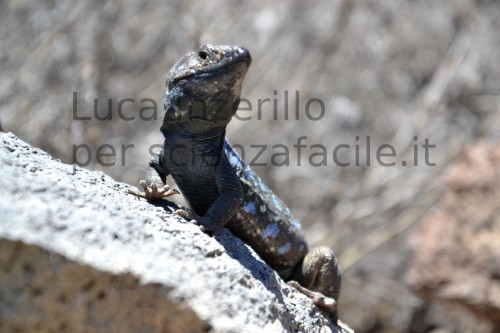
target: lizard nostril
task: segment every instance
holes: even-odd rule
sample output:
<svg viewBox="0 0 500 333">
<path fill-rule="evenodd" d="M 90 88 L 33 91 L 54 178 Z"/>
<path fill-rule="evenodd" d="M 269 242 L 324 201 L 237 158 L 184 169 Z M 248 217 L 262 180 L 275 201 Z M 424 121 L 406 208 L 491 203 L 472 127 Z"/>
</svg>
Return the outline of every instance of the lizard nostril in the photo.
<svg viewBox="0 0 500 333">
<path fill-rule="evenodd" d="M 205 60 L 209 58 L 209 56 L 208 52 L 201 50 L 203 51 L 199 51 L 198 53 L 198 57 L 203 60 Z"/>
</svg>

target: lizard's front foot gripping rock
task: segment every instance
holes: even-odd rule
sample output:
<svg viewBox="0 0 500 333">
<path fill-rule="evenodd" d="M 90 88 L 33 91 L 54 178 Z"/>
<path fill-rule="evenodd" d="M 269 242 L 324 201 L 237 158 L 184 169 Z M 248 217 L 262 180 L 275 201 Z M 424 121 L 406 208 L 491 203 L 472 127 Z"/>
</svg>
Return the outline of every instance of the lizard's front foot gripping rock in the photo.
<svg viewBox="0 0 500 333">
<path fill-rule="evenodd" d="M 200 230 L 210 235 L 211 236 L 216 234 L 220 231 L 221 227 L 211 219 L 207 217 L 198 215 L 193 211 L 189 209 L 185 208 L 181 209 L 175 211 L 174 214 L 178 215 L 190 220 L 190 223 L 194 224 L 200 227 Z"/>
<path fill-rule="evenodd" d="M 135 190 L 127 190 L 128 193 L 136 196 L 144 198 L 150 201 L 162 199 L 170 196 L 176 194 L 180 194 L 179 190 L 174 189 L 170 189 L 169 185 L 165 185 L 162 187 L 158 188 L 157 184 L 154 183 L 148 186 L 145 180 L 141 180 L 140 183 L 141 186 L 144 190 L 144 192 L 140 192 Z"/>
</svg>

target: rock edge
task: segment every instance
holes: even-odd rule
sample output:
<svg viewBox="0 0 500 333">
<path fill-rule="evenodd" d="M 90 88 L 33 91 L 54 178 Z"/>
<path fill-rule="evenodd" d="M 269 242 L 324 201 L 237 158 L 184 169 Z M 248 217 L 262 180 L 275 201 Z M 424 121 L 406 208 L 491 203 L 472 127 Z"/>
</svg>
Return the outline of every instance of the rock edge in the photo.
<svg viewBox="0 0 500 333">
<path fill-rule="evenodd" d="M 60 163 L 42 150 L 32 147 L 12 134 L 0 133 L 0 162 L 2 173 L 1 181 L 3 192 L 0 208 L 0 331 L 75 332 L 256 332 L 353 332 L 342 323 L 334 324 L 304 296 L 286 285 L 251 249 L 225 229 L 213 239 L 202 233 L 199 228 L 171 214 L 175 206 L 165 200 L 157 206 L 125 193 L 129 185 L 118 183 L 101 172 L 93 172 L 74 166 Z"/>
</svg>

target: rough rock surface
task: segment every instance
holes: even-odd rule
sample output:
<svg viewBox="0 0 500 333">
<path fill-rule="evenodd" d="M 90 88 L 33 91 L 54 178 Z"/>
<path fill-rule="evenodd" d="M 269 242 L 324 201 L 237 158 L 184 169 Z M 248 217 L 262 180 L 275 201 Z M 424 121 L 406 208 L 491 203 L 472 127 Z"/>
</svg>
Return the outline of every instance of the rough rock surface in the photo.
<svg viewBox="0 0 500 333">
<path fill-rule="evenodd" d="M 485 319 L 490 322 L 494 332 L 500 332 L 500 153 L 500 145 L 481 142 L 467 149 L 462 159 L 449 170 L 445 180 L 446 189 L 442 198 L 436 209 L 425 217 L 416 240 L 416 254 L 415 261 L 409 275 L 409 282 L 422 296 L 431 301 L 441 300 L 451 304 L 459 304 L 472 311 L 477 317 Z M 462 326 L 457 331 L 472 332 Z"/>
<path fill-rule="evenodd" d="M 335 325 L 304 296 L 289 287 L 248 247 L 226 230 L 214 238 L 205 235 L 197 227 L 171 215 L 173 206 L 166 201 L 156 206 L 123 192 L 129 185 L 117 183 L 104 174 L 60 163 L 44 152 L 25 143 L 11 134 L 0 133 L 0 162 L 2 193 L 0 204 L 0 332 L 281 332 L 352 332 L 341 323 Z"/>
</svg>

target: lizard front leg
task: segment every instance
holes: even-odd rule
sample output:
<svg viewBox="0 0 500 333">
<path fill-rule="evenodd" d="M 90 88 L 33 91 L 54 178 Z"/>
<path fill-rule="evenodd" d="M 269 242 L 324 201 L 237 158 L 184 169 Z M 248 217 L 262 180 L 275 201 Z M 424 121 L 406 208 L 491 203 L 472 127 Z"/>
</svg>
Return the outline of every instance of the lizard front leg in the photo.
<svg viewBox="0 0 500 333">
<path fill-rule="evenodd" d="M 215 168 L 214 173 L 215 181 L 219 191 L 219 195 L 216 200 L 212 202 L 206 212 L 202 215 L 192 210 L 186 209 L 177 210 L 175 214 L 179 215 L 191 220 L 192 223 L 199 225 L 201 230 L 212 235 L 216 235 L 238 211 L 243 200 L 243 189 L 239 178 L 229 163 L 225 155 L 222 155 L 220 162 Z"/>
<path fill-rule="evenodd" d="M 340 294 L 341 276 L 336 257 L 333 251 L 327 247 L 319 247 L 310 251 L 297 266 L 289 279 L 289 284 L 310 298 L 321 308 L 331 315 L 336 317 L 337 309 L 336 302 Z"/>
<path fill-rule="evenodd" d="M 136 190 L 131 189 L 127 190 L 127 193 L 140 197 L 145 198 L 150 201 L 157 200 L 168 197 L 175 194 L 181 194 L 177 189 L 170 189 L 170 187 L 164 183 L 166 183 L 166 179 L 167 173 L 160 172 L 161 168 L 160 159 L 160 155 L 155 155 L 152 159 L 148 170 L 146 176 L 146 180 L 141 180 L 139 183 L 145 192 L 141 192 Z"/>
</svg>

